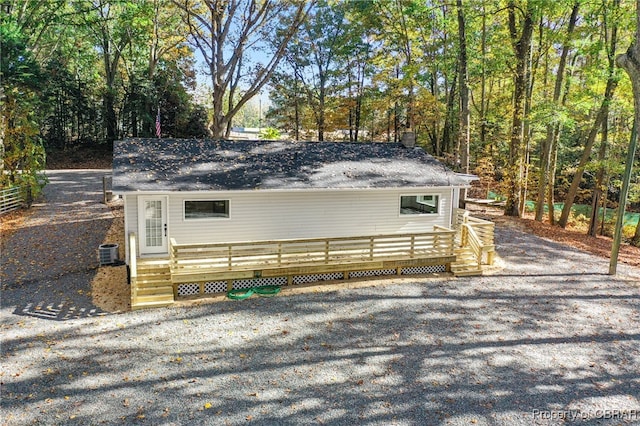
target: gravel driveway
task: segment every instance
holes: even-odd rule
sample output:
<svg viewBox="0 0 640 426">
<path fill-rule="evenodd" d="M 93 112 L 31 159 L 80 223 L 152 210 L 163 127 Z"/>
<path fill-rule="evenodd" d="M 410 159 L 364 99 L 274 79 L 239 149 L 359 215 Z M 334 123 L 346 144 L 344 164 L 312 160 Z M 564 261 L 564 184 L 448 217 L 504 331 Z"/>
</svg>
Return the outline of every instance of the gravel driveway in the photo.
<svg viewBox="0 0 640 426">
<path fill-rule="evenodd" d="M 579 424 L 640 424 L 640 270 L 621 266 L 618 278 L 606 275 L 608 261 L 509 228 L 498 228 L 497 243 L 504 269 L 492 276 L 453 279 L 407 278 L 385 281 L 377 286 L 262 298 L 106 315 L 92 309 L 89 300 L 76 297 L 87 290 L 92 272 L 88 264 L 73 270 L 47 270 L 45 261 L 35 259 L 19 249 L 26 234 L 16 233 L 2 253 L 2 269 L 17 259 L 21 268 L 36 261 L 31 278 L 15 283 L 4 277 L 1 314 L 2 340 L 2 423 L 9 425 L 48 424 L 89 424 L 202 425 L 235 424 L 496 425 L 565 424 L 577 416 Z M 65 172 L 58 175 L 73 182 L 59 186 L 75 208 L 54 220 L 63 227 L 75 217 L 89 221 L 91 232 L 83 236 L 93 253 L 77 253 L 95 261 L 95 248 L 108 224 L 108 209 L 94 205 L 94 192 L 90 176 Z M 73 302 L 86 310 L 84 315 L 45 316 L 25 306 L 41 301 L 69 301 L 62 304 L 69 313 Z M 46 193 L 49 204 L 60 202 L 51 192 Z M 77 239 L 68 238 L 69 250 Z M 92 196 L 81 200 L 78 192 Z M 52 259 L 61 255 L 52 248 Z"/>
</svg>

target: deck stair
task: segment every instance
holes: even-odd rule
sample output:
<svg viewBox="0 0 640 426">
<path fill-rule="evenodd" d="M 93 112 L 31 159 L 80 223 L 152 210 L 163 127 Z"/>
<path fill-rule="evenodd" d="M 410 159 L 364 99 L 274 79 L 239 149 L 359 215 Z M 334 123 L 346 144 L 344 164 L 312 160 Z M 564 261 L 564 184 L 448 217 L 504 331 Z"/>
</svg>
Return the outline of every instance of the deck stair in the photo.
<svg viewBox="0 0 640 426">
<path fill-rule="evenodd" d="M 145 260 L 139 259 L 137 266 L 137 276 L 134 284 L 136 288 L 131 291 L 136 293 L 132 300 L 132 310 L 150 308 L 163 307 L 168 306 L 174 303 L 174 295 L 169 266 L 167 260 Z"/>
<path fill-rule="evenodd" d="M 456 277 L 465 276 L 475 276 L 482 275 L 482 270 L 472 249 L 467 246 L 455 248 L 454 251 L 456 255 L 456 261 L 451 264 L 451 271 Z"/>
</svg>

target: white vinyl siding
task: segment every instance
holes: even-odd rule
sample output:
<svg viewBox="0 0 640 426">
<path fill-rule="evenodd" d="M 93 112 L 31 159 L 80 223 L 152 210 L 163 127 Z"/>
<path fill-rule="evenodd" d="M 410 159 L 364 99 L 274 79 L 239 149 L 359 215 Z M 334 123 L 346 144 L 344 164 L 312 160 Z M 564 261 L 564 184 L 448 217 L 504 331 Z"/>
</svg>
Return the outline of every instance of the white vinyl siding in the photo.
<svg viewBox="0 0 640 426">
<path fill-rule="evenodd" d="M 185 194 L 173 193 L 169 195 L 169 236 L 179 243 L 230 242 L 260 240 L 348 236 L 431 231 L 434 225 L 449 226 L 451 202 L 451 188 L 429 189 L 428 194 L 438 195 L 439 207 L 437 214 L 423 215 L 399 215 L 400 195 L 406 195 L 406 191 L 375 190 L 365 191 L 332 191 L 296 192 L 262 191 L 208 192 L 201 195 L 193 193 Z M 184 200 L 229 199 L 229 218 L 223 219 L 184 220 Z"/>
<path fill-rule="evenodd" d="M 125 237 L 128 242 L 128 237 L 131 231 L 132 232 L 138 233 L 138 197 L 134 195 L 126 195 L 124 198 L 124 209 L 126 217 L 125 218 Z"/>
</svg>

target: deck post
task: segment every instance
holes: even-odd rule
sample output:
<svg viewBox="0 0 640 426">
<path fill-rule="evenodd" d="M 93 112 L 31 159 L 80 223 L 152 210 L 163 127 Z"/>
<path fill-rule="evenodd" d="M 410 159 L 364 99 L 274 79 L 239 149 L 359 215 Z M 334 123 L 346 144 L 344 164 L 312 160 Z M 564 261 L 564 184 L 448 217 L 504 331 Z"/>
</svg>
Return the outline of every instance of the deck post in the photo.
<svg viewBox="0 0 640 426">
<path fill-rule="evenodd" d="M 279 242 L 278 245 L 277 262 L 278 266 L 281 266 L 282 260 L 282 243 Z"/>
<path fill-rule="evenodd" d="M 410 253 L 410 257 L 413 258 L 415 254 L 415 235 L 413 235 L 411 236 Z"/>
<path fill-rule="evenodd" d="M 372 235 L 370 238 L 370 252 L 369 257 L 372 261 L 373 260 L 374 252 L 374 238 Z"/>
</svg>

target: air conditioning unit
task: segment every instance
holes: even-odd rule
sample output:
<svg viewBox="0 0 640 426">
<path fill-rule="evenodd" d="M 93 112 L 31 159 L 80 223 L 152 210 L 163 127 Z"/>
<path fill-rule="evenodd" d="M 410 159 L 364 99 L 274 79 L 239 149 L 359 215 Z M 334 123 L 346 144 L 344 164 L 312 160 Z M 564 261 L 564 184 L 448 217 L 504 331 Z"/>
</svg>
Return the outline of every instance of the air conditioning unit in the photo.
<svg viewBox="0 0 640 426">
<path fill-rule="evenodd" d="M 117 262 L 119 257 L 118 254 L 119 244 L 101 244 L 99 247 L 99 256 L 100 266 L 107 265 L 111 265 Z"/>
</svg>

